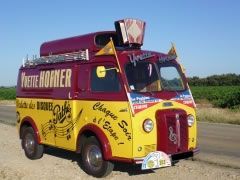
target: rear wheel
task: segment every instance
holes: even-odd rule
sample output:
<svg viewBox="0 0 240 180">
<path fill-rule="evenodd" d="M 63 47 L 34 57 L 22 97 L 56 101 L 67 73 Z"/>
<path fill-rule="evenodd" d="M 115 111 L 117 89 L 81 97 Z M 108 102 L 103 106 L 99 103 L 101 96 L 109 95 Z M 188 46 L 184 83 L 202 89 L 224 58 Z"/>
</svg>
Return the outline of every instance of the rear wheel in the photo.
<svg viewBox="0 0 240 180">
<path fill-rule="evenodd" d="M 82 147 L 81 154 L 81 164 L 83 168 L 83 169 L 86 173 L 91 175 L 95 177 L 104 177 L 111 173 L 114 167 L 113 163 L 108 161 L 106 161 L 103 159 L 103 155 L 100 144 L 96 138 L 92 136 L 92 137 L 87 138 L 85 142 Z"/>
<path fill-rule="evenodd" d="M 32 159 L 32 160 L 41 158 L 43 156 L 44 146 L 40 144 L 38 144 L 37 139 L 37 138 L 34 131 L 32 127 L 28 127 L 24 129 L 22 133 L 22 147 L 24 150 L 26 156 L 30 159 Z"/>
</svg>

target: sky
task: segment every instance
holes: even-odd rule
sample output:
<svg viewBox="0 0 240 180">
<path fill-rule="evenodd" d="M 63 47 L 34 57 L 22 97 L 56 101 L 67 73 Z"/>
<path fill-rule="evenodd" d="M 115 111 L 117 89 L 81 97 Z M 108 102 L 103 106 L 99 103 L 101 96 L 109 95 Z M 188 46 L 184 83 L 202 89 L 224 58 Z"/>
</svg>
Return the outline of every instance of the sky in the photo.
<svg viewBox="0 0 240 180">
<path fill-rule="evenodd" d="M 204 77 L 216 74 L 220 74 L 233 73 L 240 74 L 240 59 L 238 53 L 240 49 L 240 1 L 236 0 L 201 0 L 197 1 L 191 0 L 168 0 L 164 1 L 160 0 L 118 0 L 101 0 L 103 1 L 93 0 L 84 1 L 82 0 L 45 0 L 37 1 L 25 0 L 19 1 L 15 0 L 1 0 L 0 10 L 0 86 L 12 86 L 16 85 L 18 70 L 22 63 L 22 59 L 27 56 L 39 55 L 40 44 L 46 41 L 69 37 L 94 32 L 108 30 L 115 30 L 114 21 L 126 18 L 136 18 L 146 21 L 146 26 L 143 49 L 157 51 L 167 53 L 171 46 L 171 42 L 175 43 L 180 61 L 186 69 L 186 75 L 189 77 L 195 76 Z"/>
</svg>

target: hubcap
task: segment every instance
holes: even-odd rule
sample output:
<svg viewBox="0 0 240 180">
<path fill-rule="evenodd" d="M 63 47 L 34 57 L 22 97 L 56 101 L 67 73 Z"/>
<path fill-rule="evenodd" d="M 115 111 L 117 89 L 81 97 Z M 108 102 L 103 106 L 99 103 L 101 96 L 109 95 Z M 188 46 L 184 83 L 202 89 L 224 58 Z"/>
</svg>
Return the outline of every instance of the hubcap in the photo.
<svg viewBox="0 0 240 180">
<path fill-rule="evenodd" d="M 102 165 L 103 160 L 102 159 L 102 155 L 101 151 L 99 147 L 95 145 L 90 145 L 87 149 L 87 160 L 86 158 L 88 165 L 89 163 L 90 168 L 96 171 L 100 169 Z"/>
<path fill-rule="evenodd" d="M 26 150 L 28 154 L 33 154 L 34 152 L 34 138 L 32 134 L 27 134 L 25 138 L 25 144 L 24 142 L 25 150 Z"/>
</svg>

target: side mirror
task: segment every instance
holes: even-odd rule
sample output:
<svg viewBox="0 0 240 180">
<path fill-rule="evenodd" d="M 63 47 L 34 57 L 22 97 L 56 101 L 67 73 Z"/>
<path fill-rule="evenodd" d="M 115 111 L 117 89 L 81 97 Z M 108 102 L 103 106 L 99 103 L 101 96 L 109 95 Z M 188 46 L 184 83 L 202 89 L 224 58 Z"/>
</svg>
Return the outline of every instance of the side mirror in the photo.
<svg viewBox="0 0 240 180">
<path fill-rule="evenodd" d="M 97 77 L 100 78 L 104 78 L 106 75 L 106 68 L 103 66 L 98 66 L 96 70 Z"/>
<path fill-rule="evenodd" d="M 97 77 L 100 78 L 105 78 L 106 74 L 106 71 L 113 70 L 117 70 L 115 71 L 119 72 L 119 69 L 114 67 L 115 68 L 110 68 L 106 69 L 105 66 L 98 66 L 96 70 Z"/>
</svg>

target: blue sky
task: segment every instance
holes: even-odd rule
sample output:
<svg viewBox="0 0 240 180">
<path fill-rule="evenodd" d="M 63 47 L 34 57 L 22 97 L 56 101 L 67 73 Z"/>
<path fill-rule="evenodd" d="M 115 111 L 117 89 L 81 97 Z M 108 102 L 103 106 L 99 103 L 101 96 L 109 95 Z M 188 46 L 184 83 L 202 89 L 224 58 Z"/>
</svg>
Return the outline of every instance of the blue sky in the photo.
<svg viewBox="0 0 240 180">
<path fill-rule="evenodd" d="M 136 18 L 144 20 L 147 23 L 143 48 L 163 52 L 167 52 L 171 46 L 171 42 L 175 42 L 181 63 L 186 67 L 187 76 L 197 76 L 204 77 L 215 74 L 232 73 L 240 74 L 240 60 L 238 52 L 240 51 L 240 1 L 236 0 L 204 0 L 198 1 L 174 0 L 170 1 L 152 0 L 145 1 L 135 0 L 122 0 L 118 1 L 110 0 L 95 1 L 91 0 L 86 1 L 74 0 L 63 1 L 51 0 L 34 1 L 26 0 L 19 1 L 7 0 L 2 0 L 0 8 L 0 55 L 1 59 L 0 72 L 0 86 L 7 86 L 16 85 L 17 74 L 23 58 L 27 55 L 31 56 L 35 54 L 39 55 L 39 48 L 42 42 L 55 39 L 79 35 L 91 32 L 106 30 L 114 30 L 114 21 L 126 18 Z"/>
</svg>

